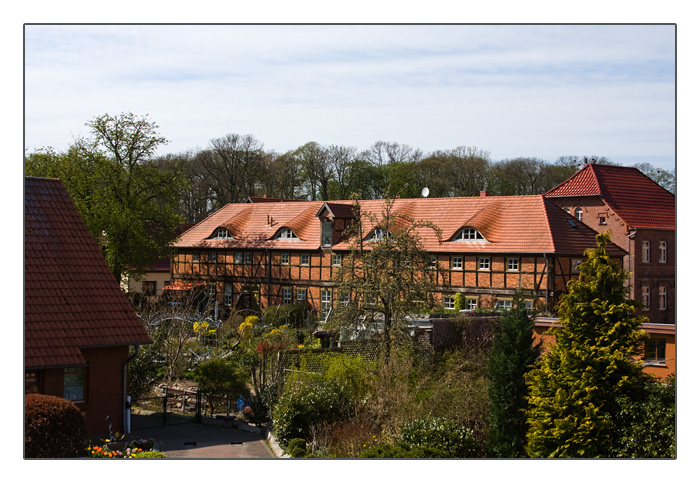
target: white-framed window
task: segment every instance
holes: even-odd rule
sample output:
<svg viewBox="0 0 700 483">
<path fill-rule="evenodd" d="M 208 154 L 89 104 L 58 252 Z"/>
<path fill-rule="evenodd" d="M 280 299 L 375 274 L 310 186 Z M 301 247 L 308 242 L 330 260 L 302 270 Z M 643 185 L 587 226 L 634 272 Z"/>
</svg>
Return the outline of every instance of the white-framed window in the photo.
<svg viewBox="0 0 700 483">
<path fill-rule="evenodd" d="M 322 221 L 322 246 L 327 247 L 332 245 L 333 227 L 333 221 Z"/>
<path fill-rule="evenodd" d="M 332 256 L 332 265 L 335 266 L 340 266 L 342 263 L 342 256 L 343 255 L 334 253 Z"/>
<path fill-rule="evenodd" d="M 437 267 L 437 256 L 433 255 L 430 255 L 429 268 L 434 269 L 438 268 Z"/>
<path fill-rule="evenodd" d="M 485 271 L 490 270 L 490 258 L 488 257 L 480 257 L 479 260 L 479 264 L 478 268 L 479 270 L 483 270 Z"/>
<path fill-rule="evenodd" d="M 350 296 L 349 292 L 343 292 L 341 295 L 341 304 L 344 306 L 348 306 L 350 301 Z"/>
<path fill-rule="evenodd" d="M 642 292 L 642 309 L 645 310 L 650 310 L 650 297 L 651 299 L 650 291 L 650 287 L 647 285 L 642 285 L 641 294 Z"/>
<path fill-rule="evenodd" d="M 664 339 L 660 339 L 650 338 L 645 343 L 645 349 L 644 362 L 650 364 L 663 364 L 666 360 L 666 342 Z"/>
<path fill-rule="evenodd" d="M 216 295 L 216 283 L 207 283 L 207 294 L 208 294 L 210 298 L 214 298 Z"/>
<path fill-rule="evenodd" d="M 198 252 L 194 252 L 192 256 L 193 263 L 194 262 L 199 262 L 200 260 L 200 253 Z"/>
<path fill-rule="evenodd" d="M 210 251 L 208 255 L 208 259 L 209 263 L 216 263 L 217 261 L 217 252 L 215 251 Z"/>
<path fill-rule="evenodd" d="M 307 298 L 307 289 L 305 288 L 297 288 L 297 300 L 300 301 L 305 301 Z"/>
<path fill-rule="evenodd" d="M 243 263 L 243 254 L 239 252 L 235 252 L 237 253 L 234 253 L 234 263 L 239 264 Z"/>
<path fill-rule="evenodd" d="M 286 227 L 282 227 L 278 232 L 275 238 L 277 239 L 284 240 L 297 240 L 299 239 L 292 229 Z"/>
<path fill-rule="evenodd" d="M 568 207 L 564 209 L 567 214 L 570 214 L 571 212 L 570 207 L 569 209 Z"/>
<path fill-rule="evenodd" d="M 507 270 L 510 271 L 519 271 L 520 266 L 519 263 L 519 258 L 508 258 L 507 261 Z"/>
<path fill-rule="evenodd" d="M 231 234 L 229 230 L 223 227 L 218 227 L 214 232 L 211 237 L 213 239 L 232 239 L 234 238 L 232 234 Z"/>
<path fill-rule="evenodd" d="M 512 308 L 512 300 L 507 300 L 503 299 L 505 300 L 498 300 L 496 305 L 496 309 L 499 310 L 511 310 Z"/>
<path fill-rule="evenodd" d="M 64 393 L 63 398 L 69 401 L 85 401 L 85 393 L 86 367 L 82 367 L 74 367 L 64 368 L 64 376 L 63 380 L 64 386 Z"/>
<path fill-rule="evenodd" d="M 667 261 L 667 242 L 665 241 L 659 241 L 659 263 L 666 263 Z"/>
<path fill-rule="evenodd" d="M 580 221 L 582 221 L 583 212 L 582 208 L 578 207 L 576 207 L 574 211 L 574 216 Z"/>
<path fill-rule="evenodd" d="M 463 258 L 460 256 L 454 256 L 453 258 L 452 256 L 451 266 L 452 270 L 461 270 L 463 267 Z"/>
<path fill-rule="evenodd" d="M 573 258 L 575 259 L 571 259 L 571 272 L 574 273 L 580 273 L 580 266 L 584 261 L 584 259 L 580 258 Z"/>
<path fill-rule="evenodd" d="M 368 241 L 378 241 L 391 237 L 391 233 L 387 230 L 384 229 L 380 227 L 378 227 L 371 231 L 367 238 Z"/>
<path fill-rule="evenodd" d="M 322 317 L 326 317 L 330 310 L 332 306 L 332 294 L 330 290 L 321 290 L 320 294 L 321 304 L 321 309 Z"/>
<path fill-rule="evenodd" d="M 280 261 L 282 265 L 289 265 L 290 263 L 290 257 L 289 253 L 282 253 L 280 256 Z"/>
<path fill-rule="evenodd" d="M 600 226 L 601 225 L 606 225 L 607 223 L 607 214 L 605 213 L 599 213 L 598 217 Z"/>
<path fill-rule="evenodd" d="M 232 284 L 225 284 L 224 287 L 224 305 L 229 306 L 231 306 L 233 302 L 233 288 Z"/>
<path fill-rule="evenodd" d="M 309 265 L 310 263 L 310 255 L 308 254 L 302 254 L 300 257 L 300 264 L 303 265 Z"/>
<path fill-rule="evenodd" d="M 243 254 L 243 263 L 246 264 L 251 264 L 252 262 L 252 254 L 249 252 L 247 252 Z"/>
<path fill-rule="evenodd" d="M 533 308 L 533 301 L 531 300 L 526 300 L 525 303 L 525 309 L 529 311 L 531 311 Z"/>
<path fill-rule="evenodd" d="M 453 237 L 452 241 L 484 241 L 485 239 L 483 235 L 477 230 L 474 228 L 468 227 L 461 230 Z"/>
<path fill-rule="evenodd" d="M 282 302 L 284 305 L 288 305 L 292 304 L 292 299 L 293 295 L 292 288 L 288 287 L 284 287 L 283 289 L 282 287 Z"/>
<path fill-rule="evenodd" d="M 454 309 L 454 296 L 443 296 L 443 304 L 444 308 L 449 309 Z"/>
<path fill-rule="evenodd" d="M 649 263 L 650 261 L 650 242 L 648 241 L 642 241 L 641 248 L 642 246 L 642 262 L 645 263 Z"/>
<path fill-rule="evenodd" d="M 666 310 L 667 308 L 667 289 L 665 285 L 660 285 L 659 288 L 659 310 Z"/>
<path fill-rule="evenodd" d="M 474 297 L 472 298 L 465 298 L 465 308 L 469 309 L 470 310 L 476 310 L 478 307 L 478 298 Z"/>
</svg>

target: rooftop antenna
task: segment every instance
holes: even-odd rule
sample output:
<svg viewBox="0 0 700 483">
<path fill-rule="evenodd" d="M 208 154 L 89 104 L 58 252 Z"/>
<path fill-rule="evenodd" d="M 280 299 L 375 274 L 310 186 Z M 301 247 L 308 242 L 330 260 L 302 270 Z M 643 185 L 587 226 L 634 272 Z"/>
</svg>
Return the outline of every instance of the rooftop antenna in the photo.
<svg viewBox="0 0 700 483">
<path fill-rule="evenodd" d="M 421 192 L 422 197 L 427 198 L 429 195 L 429 189 L 428 187 L 424 187 Z"/>
</svg>

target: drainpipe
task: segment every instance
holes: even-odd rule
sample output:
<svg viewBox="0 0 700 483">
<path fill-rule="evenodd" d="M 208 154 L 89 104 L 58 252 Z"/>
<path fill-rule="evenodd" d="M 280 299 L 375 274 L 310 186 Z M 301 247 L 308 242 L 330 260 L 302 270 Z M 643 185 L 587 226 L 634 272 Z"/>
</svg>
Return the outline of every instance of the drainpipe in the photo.
<svg viewBox="0 0 700 483">
<path fill-rule="evenodd" d="M 637 228 L 630 229 L 629 226 L 627 230 L 628 242 L 628 275 L 627 279 L 628 291 L 628 299 L 632 299 L 632 278 L 633 276 L 631 268 L 632 255 L 631 254 L 631 241 L 636 234 Z"/>
<path fill-rule="evenodd" d="M 123 433 L 131 433 L 131 423 L 130 419 L 131 409 L 131 401 L 130 397 L 127 393 L 127 383 L 128 365 L 138 355 L 140 344 L 134 344 L 135 349 L 134 354 L 125 361 L 123 365 L 123 390 L 122 394 L 123 416 Z"/>
</svg>

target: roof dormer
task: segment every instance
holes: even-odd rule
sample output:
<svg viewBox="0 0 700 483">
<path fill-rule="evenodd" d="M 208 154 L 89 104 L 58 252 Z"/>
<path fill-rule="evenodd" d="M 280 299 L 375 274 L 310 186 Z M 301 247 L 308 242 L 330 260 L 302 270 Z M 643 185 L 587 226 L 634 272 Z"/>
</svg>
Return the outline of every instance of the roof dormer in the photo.
<svg viewBox="0 0 700 483">
<path fill-rule="evenodd" d="M 212 234 L 210 235 L 209 239 L 222 240 L 231 240 L 235 238 L 230 231 L 226 228 L 222 226 L 216 228 Z"/>
<path fill-rule="evenodd" d="M 459 242 L 485 242 L 487 241 L 483 235 L 476 229 L 472 227 L 464 227 L 457 232 L 451 239 L 450 241 Z"/>
<path fill-rule="evenodd" d="M 273 239 L 278 240 L 299 240 L 299 238 L 295 232 L 291 228 L 287 227 L 282 227 L 274 235 Z"/>
</svg>

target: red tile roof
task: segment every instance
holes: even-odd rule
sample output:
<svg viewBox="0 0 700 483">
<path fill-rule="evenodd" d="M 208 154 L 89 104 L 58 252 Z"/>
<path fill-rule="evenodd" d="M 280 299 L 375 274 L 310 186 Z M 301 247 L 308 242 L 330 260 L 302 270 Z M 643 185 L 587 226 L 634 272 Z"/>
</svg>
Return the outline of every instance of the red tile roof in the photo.
<svg viewBox="0 0 700 483">
<path fill-rule="evenodd" d="M 393 211 L 417 220 L 432 221 L 442 230 L 441 240 L 427 227 L 418 230 L 426 250 L 434 252 L 497 253 L 552 253 L 572 255 L 581 255 L 586 248 L 594 248 L 596 232 L 564 212 L 541 195 L 502 197 L 469 197 L 398 199 L 394 202 Z M 195 247 L 255 249 L 260 248 L 314 250 L 320 248 L 321 224 L 317 217 L 325 202 L 281 202 L 260 204 L 230 204 L 183 234 L 175 246 L 180 248 Z M 487 241 L 463 242 L 449 241 L 464 227 L 476 228 Z M 380 218 L 385 200 L 361 200 L 360 204 L 363 212 L 371 212 Z M 235 227 L 234 240 L 216 240 L 208 239 L 218 226 Z M 292 228 L 300 240 L 277 240 L 273 237 L 282 226 Z M 346 199 L 326 204 L 333 213 L 342 211 L 347 214 L 352 203 Z M 363 224 L 363 235 L 367 236 L 376 226 L 366 220 Z M 342 240 L 332 247 L 337 250 L 349 249 L 348 244 Z M 620 255 L 626 253 L 620 247 L 610 246 L 611 254 Z"/>
<path fill-rule="evenodd" d="M 588 196 L 600 196 L 609 207 L 632 228 L 675 229 L 675 196 L 657 184 L 635 168 L 610 165 L 592 164 L 587 165 L 561 184 L 546 193 L 546 197 L 554 198 Z"/>
<path fill-rule="evenodd" d="M 25 366 L 33 368 L 81 365 L 86 363 L 81 353 L 81 348 L 151 343 L 150 338 L 110 270 L 100 250 L 60 181 L 55 179 L 25 178 L 25 195 L 24 206 L 25 228 L 24 234 L 25 246 L 25 313 L 24 322 Z"/>
</svg>

